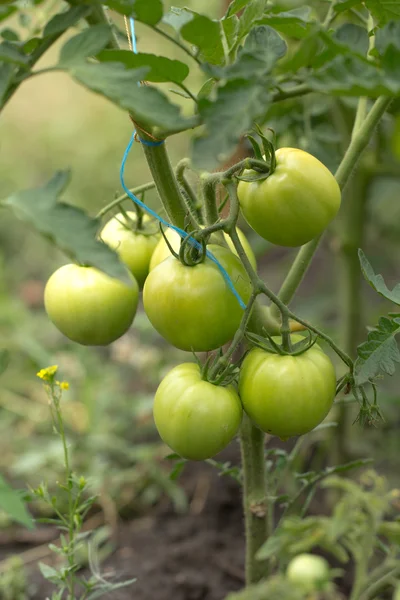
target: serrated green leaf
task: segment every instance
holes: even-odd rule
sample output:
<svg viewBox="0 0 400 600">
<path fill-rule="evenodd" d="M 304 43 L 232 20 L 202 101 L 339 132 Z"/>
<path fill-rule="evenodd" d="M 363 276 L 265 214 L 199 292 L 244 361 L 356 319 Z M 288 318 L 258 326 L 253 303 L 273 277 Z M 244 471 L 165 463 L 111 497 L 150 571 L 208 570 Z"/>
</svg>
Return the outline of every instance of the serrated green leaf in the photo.
<svg viewBox="0 0 400 600">
<path fill-rule="evenodd" d="M 187 23 L 193 19 L 194 15 L 189 9 L 176 7 L 171 7 L 170 11 L 163 16 L 162 22 L 172 27 L 175 31 L 179 33 L 181 28 Z"/>
<path fill-rule="evenodd" d="M 367 341 L 360 345 L 357 350 L 358 356 L 355 365 L 354 371 L 356 384 L 361 385 L 372 380 L 382 371 L 389 375 L 393 375 L 396 367 L 395 363 L 400 363 L 400 354 L 395 337 L 400 331 L 400 318 L 390 319 L 386 317 L 380 317 L 377 328 L 368 333 Z"/>
<path fill-rule="evenodd" d="M 266 10 L 267 0 L 250 0 L 246 6 L 244 11 L 239 20 L 238 37 L 239 41 L 245 37 L 250 31 L 258 19 L 261 18 L 265 11 Z"/>
<path fill-rule="evenodd" d="M 400 306 L 400 283 L 396 284 L 393 290 L 389 290 L 381 274 L 376 275 L 372 267 L 366 257 L 363 251 L 359 248 L 358 254 L 363 275 L 366 280 L 377 293 L 396 304 Z"/>
<path fill-rule="evenodd" d="M 390 21 L 400 19 L 400 3 L 396 0 L 365 0 L 365 4 L 367 8 L 379 26 L 383 26 Z"/>
<path fill-rule="evenodd" d="M 301 39 L 307 36 L 314 26 L 315 20 L 311 19 L 311 7 L 305 6 L 289 11 L 276 14 L 265 14 L 256 22 L 259 24 L 267 24 L 283 34 L 296 39 Z"/>
<path fill-rule="evenodd" d="M 121 107 L 133 113 L 138 121 L 146 127 L 157 126 L 173 131 L 191 127 L 195 120 L 183 117 L 179 106 L 172 104 L 164 93 L 151 86 L 138 86 L 138 82 L 145 80 L 148 68 L 134 69 L 127 69 L 121 64 L 113 63 L 91 64 L 82 64 L 71 67 L 70 72 L 75 79 L 86 87 L 106 97 Z"/>
<path fill-rule="evenodd" d="M 59 59 L 59 67 L 64 68 L 80 62 L 88 57 L 98 54 L 110 41 L 112 37 L 112 32 L 110 26 L 106 24 L 102 24 L 89 27 L 67 41 L 61 49 Z"/>
<path fill-rule="evenodd" d="M 49 240 L 54 243 L 72 259 L 79 263 L 96 267 L 111 276 L 129 283 L 129 279 L 126 268 L 119 260 L 117 253 L 96 238 L 100 224 L 99 220 L 90 218 L 85 212 L 76 207 L 57 201 L 67 185 L 69 180 L 69 172 L 58 172 L 45 186 L 15 193 L 5 200 L 4 204 L 14 210 L 17 216 L 31 225 Z"/>
<path fill-rule="evenodd" d="M 126 50 L 104 50 L 98 54 L 97 58 L 103 62 L 118 62 L 123 63 L 125 67 L 134 69 L 148 66 L 149 70 L 146 74 L 146 81 L 157 82 L 171 82 L 180 83 L 184 81 L 189 73 L 189 67 L 184 63 L 180 61 L 171 59 L 161 56 L 156 56 L 152 54 L 140 53 L 136 53 Z"/>
<path fill-rule="evenodd" d="M 44 38 L 49 36 L 61 33 L 73 26 L 81 19 L 85 18 L 90 11 L 90 5 L 84 4 L 81 6 L 71 6 L 68 10 L 55 15 L 51 19 L 46 25 L 43 32 L 43 36 Z"/>
<path fill-rule="evenodd" d="M 335 3 L 334 8 L 335 11 L 340 13 L 355 7 L 359 8 L 363 5 L 362 4 L 359 0 L 346 0 Z"/>
<path fill-rule="evenodd" d="M 29 60 L 27 56 L 19 51 L 19 49 L 13 44 L 7 41 L 3 41 L 5 42 L 0 43 L 0 62 L 12 63 L 25 68 L 29 68 Z"/>
<path fill-rule="evenodd" d="M 204 58 L 204 60 L 213 64 L 219 64 L 223 62 L 224 56 L 219 22 L 212 20 L 204 15 L 193 13 L 193 18 L 182 26 L 180 30 L 180 34 L 184 39 L 198 48 Z"/>
<path fill-rule="evenodd" d="M 4 373 L 8 366 L 10 361 L 10 356 L 8 350 L 4 349 L 0 349 L 0 376 Z"/>
<path fill-rule="evenodd" d="M 262 77 L 268 74 L 272 69 L 278 60 L 285 55 L 287 48 L 286 43 L 275 30 L 268 26 L 262 25 L 253 28 L 250 32 L 242 49 L 239 50 L 235 63 L 226 67 L 221 67 L 210 65 L 204 65 L 203 70 L 214 77 L 220 79 L 245 79 L 252 80 L 256 77 Z"/>
<path fill-rule="evenodd" d="M 251 128 L 254 120 L 265 108 L 269 98 L 268 85 L 260 85 L 257 81 L 231 80 L 218 89 L 216 101 L 211 101 L 207 99 L 200 100 L 198 107 L 202 119 L 206 126 L 205 133 L 193 141 L 193 162 L 199 168 L 211 170 L 221 162 L 227 159 L 236 146 L 241 135 Z"/>
<path fill-rule="evenodd" d="M 14 75 L 15 69 L 14 65 L 10 63 L 0 64 L 0 102 L 2 101 L 7 90 L 12 81 Z"/>
<path fill-rule="evenodd" d="M 225 16 L 228 17 L 241 11 L 251 0 L 232 0 L 227 9 Z"/>
<path fill-rule="evenodd" d="M 20 493 L 9 486 L 0 474 L 0 510 L 4 511 L 12 520 L 21 524 L 30 529 L 34 529 L 34 524 L 32 518 L 28 512 L 23 501 Z"/>
<path fill-rule="evenodd" d="M 162 19 L 163 13 L 163 7 L 162 0 L 110 0 L 104 3 L 114 10 L 122 14 L 133 17 L 138 20 L 149 25 L 155 25 Z"/>
</svg>

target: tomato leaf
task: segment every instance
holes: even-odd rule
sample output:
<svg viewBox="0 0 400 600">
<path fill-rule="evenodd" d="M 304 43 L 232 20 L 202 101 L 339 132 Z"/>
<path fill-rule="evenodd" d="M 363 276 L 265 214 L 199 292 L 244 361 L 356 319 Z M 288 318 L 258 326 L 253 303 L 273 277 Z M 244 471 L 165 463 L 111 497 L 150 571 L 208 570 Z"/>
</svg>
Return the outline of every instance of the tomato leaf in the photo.
<svg viewBox="0 0 400 600">
<path fill-rule="evenodd" d="M 192 20 L 194 16 L 193 12 L 186 8 L 171 7 L 170 11 L 163 16 L 162 22 L 170 26 L 178 33 L 184 25 Z"/>
<path fill-rule="evenodd" d="M 138 20 L 149 25 L 156 25 L 161 19 L 163 15 L 163 5 L 161 0 L 109 0 L 103 4 L 105 4 L 114 10 L 122 14 L 133 17 Z"/>
<path fill-rule="evenodd" d="M 7 41 L 3 41 L 5 42 L 0 43 L 0 62 L 12 63 L 22 67 L 29 68 L 29 60 L 27 56 L 19 51 L 17 47 L 13 44 Z"/>
<path fill-rule="evenodd" d="M 382 27 L 384 28 L 376 30 L 375 43 L 375 48 L 378 55 L 385 56 L 386 52 L 392 45 L 394 49 L 400 50 L 400 21 L 393 21 Z"/>
<path fill-rule="evenodd" d="M 14 193 L 4 201 L 5 205 L 10 207 L 18 217 L 32 225 L 36 230 L 66 253 L 73 260 L 79 263 L 96 267 L 111 276 L 129 282 L 126 268 L 120 261 L 117 254 L 102 242 L 96 239 L 97 233 L 101 221 L 91 218 L 81 209 L 65 203 L 57 201 L 69 182 L 69 172 L 57 172 L 52 179 L 42 187 Z"/>
<path fill-rule="evenodd" d="M 43 34 L 43 38 L 53 35 L 61 33 L 74 25 L 81 19 L 85 17 L 90 11 L 90 6 L 84 3 L 82 6 L 71 6 L 68 10 L 60 13 L 51 18 L 44 28 Z"/>
<path fill-rule="evenodd" d="M 293 10 L 276 14 L 264 14 L 257 22 L 257 24 L 266 24 L 283 34 L 296 39 L 301 39 L 305 37 L 309 34 L 313 27 L 315 20 L 311 19 L 311 8 L 308 6 L 304 6 Z"/>
<path fill-rule="evenodd" d="M 67 41 L 61 49 L 59 60 L 59 66 L 63 67 L 77 63 L 90 56 L 98 54 L 110 41 L 112 37 L 112 33 L 110 25 L 102 24 L 89 27 Z"/>
<path fill-rule="evenodd" d="M 218 21 L 212 20 L 206 16 L 198 14 L 193 12 L 193 16 L 191 20 L 185 23 L 180 30 L 181 35 L 184 39 L 198 48 L 205 60 L 214 64 L 219 64 L 224 61 L 224 54 L 221 36 L 220 25 Z"/>
<path fill-rule="evenodd" d="M 8 366 L 10 361 L 10 356 L 8 350 L 4 349 L 0 349 L 0 376 L 4 373 Z"/>
<path fill-rule="evenodd" d="M 251 0 L 232 0 L 228 7 L 227 11 L 226 12 L 225 17 L 228 17 L 239 12 L 248 5 Z"/>
<path fill-rule="evenodd" d="M 179 131 L 192 126 L 195 121 L 195 118 L 186 118 L 182 116 L 179 106 L 172 104 L 164 93 L 150 86 L 139 86 L 138 82 L 146 78 L 149 68 L 127 69 L 120 63 L 103 63 L 99 64 L 83 63 L 70 68 L 70 72 L 77 81 L 86 87 L 106 97 L 124 109 L 131 111 L 144 126 L 159 126 L 172 131 Z"/>
<path fill-rule="evenodd" d="M 250 0 L 246 6 L 244 11 L 239 20 L 238 40 L 240 41 L 242 39 L 248 34 L 254 25 L 255 21 L 257 21 L 264 13 L 266 9 L 267 1 L 265 0 Z"/>
<path fill-rule="evenodd" d="M 156 56 L 152 54 L 138 53 L 136 54 L 127 50 L 104 50 L 96 57 L 103 62 L 118 62 L 122 63 L 128 68 L 133 68 L 148 67 L 149 69 L 146 75 L 146 81 L 157 82 L 169 82 L 180 83 L 184 81 L 189 73 L 189 67 L 184 63 L 161 56 Z"/>
<path fill-rule="evenodd" d="M 365 0 L 365 4 L 367 8 L 379 26 L 383 26 L 390 21 L 400 19 L 400 3 L 396 0 Z"/>
<path fill-rule="evenodd" d="M 193 161 L 197 167 L 211 170 L 222 161 L 226 160 L 234 149 L 241 135 L 251 128 L 254 120 L 264 109 L 269 99 L 268 86 L 262 82 L 235 79 L 228 82 L 218 89 L 216 100 L 200 99 L 198 106 L 200 115 L 206 126 L 204 134 L 193 141 Z"/>
<path fill-rule="evenodd" d="M 368 335 L 367 341 L 360 345 L 357 350 L 358 356 L 355 365 L 355 381 L 358 386 L 372 380 L 382 371 L 389 375 L 393 375 L 395 371 L 395 363 L 400 362 L 400 354 L 395 337 L 400 331 L 400 318 L 396 318 L 380 317 L 377 328 L 370 332 Z"/>
<path fill-rule="evenodd" d="M 385 298 L 398 305 L 400 305 L 400 283 L 396 284 L 392 291 L 387 287 L 381 274 L 376 275 L 372 267 L 366 257 L 363 251 L 359 248 L 358 254 L 363 275 L 366 280 L 376 292 Z"/>
<path fill-rule="evenodd" d="M 14 76 L 15 68 L 11 63 L 0 64 L 0 101 L 2 101 Z"/>
<path fill-rule="evenodd" d="M 339 2 L 334 5 L 334 10 L 339 13 L 343 12 L 355 7 L 359 8 L 363 5 L 362 4 L 360 0 L 344 0 Z"/>
<path fill-rule="evenodd" d="M 0 509 L 6 513 L 12 520 L 21 524 L 30 529 L 34 529 L 34 523 L 31 516 L 28 512 L 22 499 L 20 491 L 15 490 L 8 485 L 0 474 Z"/>
</svg>

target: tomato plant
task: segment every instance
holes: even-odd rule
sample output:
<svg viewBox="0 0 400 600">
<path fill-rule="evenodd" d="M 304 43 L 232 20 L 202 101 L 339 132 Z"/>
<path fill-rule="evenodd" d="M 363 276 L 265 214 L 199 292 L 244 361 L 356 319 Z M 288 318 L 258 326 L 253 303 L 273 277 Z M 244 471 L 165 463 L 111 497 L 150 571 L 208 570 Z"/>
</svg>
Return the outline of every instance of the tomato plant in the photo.
<svg viewBox="0 0 400 600">
<path fill-rule="evenodd" d="M 171 253 L 164 238 L 161 238 L 158 243 L 151 257 L 150 264 L 150 270 L 156 267 L 162 261 L 171 256 Z M 240 241 L 249 260 L 253 268 L 256 269 L 257 267 L 256 259 L 253 251 L 244 233 L 238 228 L 237 230 Z M 164 233 L 173 250 L 177 253 L 179 253 L 181 239 L 178 233 L 171 229 L 169 229 Z M 236 252 L 230 237 L 226 234 L 224 234 L 224 238 L 230 250 L 236 255 Z"/>
<path fill-rule="evenodd" d="M 244 360 L 240 370 L 239 391 L 244 409 L 257 426 L 266 432 L 284 439 L 309 432 L 325 418 L 332 406 L 336 391 L 336 379 L 334 366 L 329 358 L 318 346 L 316 345 L 297 356 L 273 354 L 260 348 L 255 348 L 250 351 Z M 301 336 L 291 336 L 294 342 L 301 340 Z"/>
<path fill-rule="evenodd" d="M 340 189 L 334 177 L 320 161 L 310 154 L 299 149 L 291 148 L 280 148 L 275 152 L 276 165 L 273 171 L 266 179 L 251 182 L 240 181 L 238 187 L 238 195 L 242 212 L 248 223 L 260 236 L 273 243 L 284 246 L 300 246 L 320 235 L 336 215 L 340 207 L 341 197 Z"/>
<path fill-rule="evenodd" d="M 242 408 L 239 397 L 233 386 L 224 387 L 215 385 L 203 379 L 197 364 L 191 363 L 184 363 L 171 370 L 161 382 L 155 394 L 153 411 L 155 423 L 159 433 L 164 442 L 182 457 L 193 460 L 203 460 L 212 457 L 226 447 L 238 431 L 242 418 Z"/>
<path fill-rule="evenodd" d="M 126 332 L 131 325 L 136 312 L 138 301 L 138 285 L 132 277 L 130 286 L 110 277 L 97 269 L 70 264 L 60 268 L 51 276 L 46 285 L 44 298 L 46 311 L 50 319 L 61 332 L 70 339 L 84 345 L 107 345 L 119 338 Z"/>
<path fill-rule="evenodd" d="M 45 287 L 44 302 L 49 318 L 68 338 L 85 345 L 107 345 L 130 327 L 138 305 L 139 287 L 143 287 L 143 307 L 153 328 L 178 350 L 211 353 L 174 369 L 161 381 L 155 396 L 154 417 L 160 435 L 183 459 L 210 459 L 239 433 L 242 465 L 234 478 L 242 486 L 246 541 L 246 600 L 253 595 L 298 600 L 303 581 L 320 583 L 327 572 L 321 558 L 308 556 L 316 544 L 344 563 L 351 557 L 355 567 L 350 600 L 371 600 L 396 587 L 400 578 L 397 516 L 381 480 L 364 474 L 368 485 L 338 478 L 341 473 L 366 463 L 347 460 L 355 450 L 349 442 L 352 421 L 373 425 L 381 420 L 381 374 L 392 375 L 400 359 L 395 337 L 400 331 L 400 317 L 392 307 L 367 334 L 361 290 L 361 273 L 372 289 L 390 303 L 400 307 L 399 285 L 389 288 L 361 250 L 379 237 L 369 214 L 376 181 L 398 178 L 398 136 L 400 84 L 396 67 L 400 62 L 400 13 L 396 2 L 364 0 L 303 3 L 296 1 L 233 0 L 220 12 L 200 14 L 193 7 L 168 9 L 162 0 L 133 0 L 3 3 L 0 33 L 0 109 L 1 113 L 23 83 L 44 73 L 64 72 L 78 84 L 125 110 L 131 138 L 121 157 L 119 175 L 123 194 L 101 208 L 96 218 L 62 198 L 71 177 L 59 171 L 44 185 L 12 193 L 2 202 L 69 257 L 72 263 L 56 270 Z M 340 465 L 325 465 L 325 456 L 312 456 L 288 487 L 286 479 L 307 443 L 305 438 L 265 449 L 265 433 L 288 438 L 323 431 Z M 328 293 L 339 291 L 332 312 L 326 310 L 323 294 L 314 300 L 316 286 L 307 280 L 300 302 L 293 302 L 325 234 L 321 263 Z M 348 494 L 330 520 L 306 514 L 316 489 L 321 482 Z M 300 250 L 271 249 L 271 260 L 255 262 L 253 250 L 238 226 L 242 214 L 254 232 L 273 244 Z M 59 408 L 63 383 L 54 380 L 56 366 L 40 372 L 53 398 L 53 413 L 62 437 L 64 460 L 70 463 Z M 128 164 L 134 151 L 142 152 L 153 180 L 128 188 Z M 70 539 L 83 514 L 75 509 L 73 472 L 67 463 L 65 486 L 69 493 L 67 520 Z M 74 597 L 75 551 L 61 542 L 67 561 L 68 597 Z M 169 153 L 181 154 L 177 134 L 194 131 L 189 153 L 172 166 Z M 169 44 L 165 53 L 143 52 L 148 32 Z M 174 255 L 140 211 L 151 214 L 166 230 Z M 65 592 L 65 572 L 47 567 L 48 578 L 59 583 L 59 600 Z M 99 219 L 117 207 L 121 213 L 109 221 L 99 235 Z M 88 580 L 84 598 L 99 597 Z M 0 351 L 0 373 L 7 368 L 8 355 Z M 137 163 L 129 178 L 141 177 L 143 164 Z M 62 38 L 59 52 L 40 60 Z M 283 592 L 271 593 L 269 573 Z M 133 203 L 138 213 L 126 212 L 126 202 Z M 232 469 L 209 460 L 225 474 Z M 41 353 L 28 344 L 33 361 Z M 320 347 L 328 345 L 334 361 Z M 128 266 L 133 283 L 126 284 Z M 291 334 L 300 330 L 306 334 L 300 338 Z M 141 38 L 135 39 L 136 20 Z M 389 273 L 397 271 L 394 258 Z"/>
<path fill-rule="evenodd" d="M 137 281 L 141 289 L 149 271 L 150 261 L 159 239 L 159 233 L 157 233 L 157 225 L 146 215 L 143 216 L 141 227 L 137 229 L 137 218 L 134 212 L 128 211 L 126 215 L 118 214 L 108 221 L 102 230 L 100 236 L 102 240 L 112 248 L 117 251 L 121 259 L 128 267 L 130 271 Z"/>
<path fill-rule="evenodd" d="M 194 266 L 186 266 L 174 257 L 170 257 L 153 269 L 146 280 L 143 292 L 143 302 L 146 313 L 151 323 L 160 334 L 173 345 L 183 350 L 192 351 L 207 351 L 215 349 L 226 343 L 234 336 L 243 315 L 243 310 L 229 288 L 217 265 L 207 257 L 204 261 Z M 209 245 L 209 250 L 220 262 L 226 270 L 242 300 L 247 303 L 251 292 L 250 281 L 239 259 L 229 250 L 221 246 Z"/>
</svg>

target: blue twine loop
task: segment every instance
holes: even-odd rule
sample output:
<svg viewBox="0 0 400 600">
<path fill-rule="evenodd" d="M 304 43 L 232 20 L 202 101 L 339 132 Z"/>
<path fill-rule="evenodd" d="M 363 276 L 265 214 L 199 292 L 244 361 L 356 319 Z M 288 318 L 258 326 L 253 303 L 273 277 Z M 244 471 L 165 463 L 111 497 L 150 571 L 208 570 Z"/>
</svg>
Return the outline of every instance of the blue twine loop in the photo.
<svg viewBox="0 0 400 600">
<path fill-rule="evenodd" d="M 135 140 L 136 131 L 134 131 L 124 153 L 121 164 L 120 171 L 120 180 L 122 188 L 130 199 L 159 222 L 179 234 L 181 238 L 186 238 L 188 235 L 186 231 L 170 223 L 163 218 L 131 192 L 124 182 L 124 173 L 127 159 L 130 151 Z M 229 288 L 236 298 L 242 309 L 246 309 L 246 305 L 235 288 L 231 279 L 227 271 L 208 249 L 205 255 L 217 266 L 225 280 Z M 133 52 L 137 53 L 137 47 L 134 23 L 134 19 L 130 17 L 130 28 L 132 40 L 132 44 Z M 158 146 L 164 143 L 164 140 L 151 141 L 145 140 L 139 137 L 140 142 L 149 146 Z M 188 241 L 196 249 L 201 250 L 203 245 L 191 236 Z"/>
</svg>

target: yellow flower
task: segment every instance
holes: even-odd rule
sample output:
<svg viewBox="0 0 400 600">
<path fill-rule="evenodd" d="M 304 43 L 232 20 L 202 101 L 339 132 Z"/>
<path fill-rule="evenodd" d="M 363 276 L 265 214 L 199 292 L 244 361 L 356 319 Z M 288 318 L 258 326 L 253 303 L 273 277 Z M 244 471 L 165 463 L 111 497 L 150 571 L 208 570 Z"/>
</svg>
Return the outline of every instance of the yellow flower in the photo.
<svg viewBox="0 0 400 600">
<path fill-rule="evenodd" d="M 54 376 L 57 371 L 58 367 L 57 365 L 54 365 L 40 370 L 37 374 L 37 376 L 41 379 L 45 381 L 51 382 L 53 380 Z"/>
<path fill-rule="evenodd" d="M 69 388 L 69 383 L 65 381 L 62 381 L 59 385 L 62 390 L 68 390 Z"/>
</svg>

